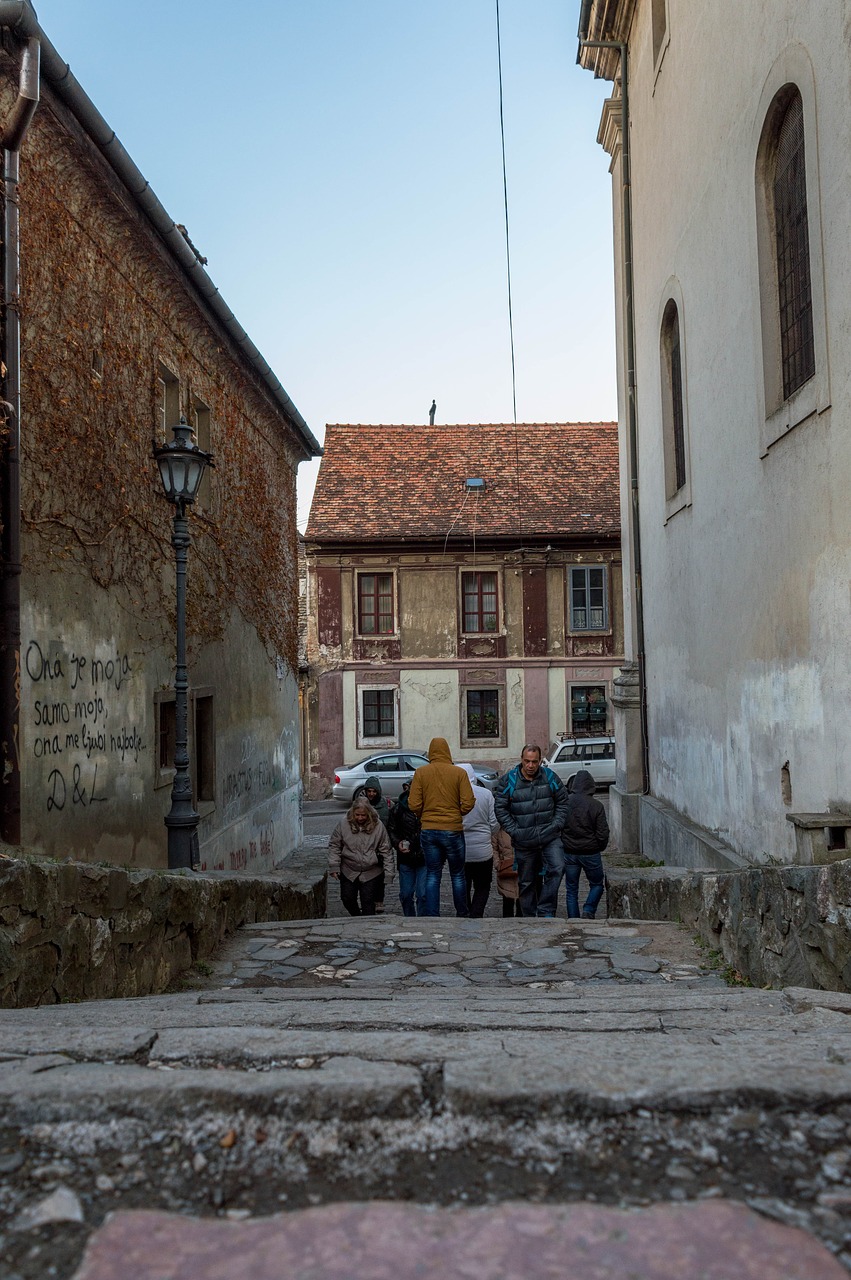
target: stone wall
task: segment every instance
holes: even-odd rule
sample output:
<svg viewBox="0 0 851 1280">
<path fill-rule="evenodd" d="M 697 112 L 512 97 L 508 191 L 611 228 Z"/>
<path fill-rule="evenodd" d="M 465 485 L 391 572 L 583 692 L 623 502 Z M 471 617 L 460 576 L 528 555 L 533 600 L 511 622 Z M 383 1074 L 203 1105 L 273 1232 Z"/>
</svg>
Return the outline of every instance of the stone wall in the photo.
<svg viewBox="0 0 851 1280">
<path fill-rule="evenodd" d="M 700 872 L 668 867 L 639 871 L 610 871 L 608 878 L 608 914 L 620 918 L 675 920 L 698 932 L 706 943 L 721 952 L 725 960 L 757 986 L 798 986 L 838 991 L 851 991 L 851 859 L 824 866 L 789 866 L 726 872 Z"/>
<path fill-rule="evenodd" d="M 149 995 L 162 992 L 192 964 L 210 955 L 222 940 L 245 922 L 324 917 L 326 902 L 326 873 L 309 854 L 293 854 L 282 873 L 260 877 L 233 873 L 191 874 L 128 871 L 73 862 L 0 860 L 0 1007 L 17 1007 L 78 1000 Z"/>
</svg>

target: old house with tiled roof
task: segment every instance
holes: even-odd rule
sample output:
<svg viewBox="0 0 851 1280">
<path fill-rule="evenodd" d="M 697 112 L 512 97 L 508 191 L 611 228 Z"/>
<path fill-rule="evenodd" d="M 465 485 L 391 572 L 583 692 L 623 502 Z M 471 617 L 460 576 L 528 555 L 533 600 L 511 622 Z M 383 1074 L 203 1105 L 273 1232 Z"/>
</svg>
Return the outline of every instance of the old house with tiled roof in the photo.
<svg viewBox="0 0 851 1280">
<path fill-rule="evenodd" d="M 610 694 L 623 652 L 617 426 L 611 423 L 440 426 L 329 426 L 307 531 L 310 695 L 307 699 L 307 773 L 312 789 L 333 780 L 334 769 L 382 748 L 423 749 L 434 735 L 446 737 L 456 757 L 499 767 L 517 758 L 524 741 L 547 743 L 559 732 L 605 732 L 611 727 Z"/>
</svg>

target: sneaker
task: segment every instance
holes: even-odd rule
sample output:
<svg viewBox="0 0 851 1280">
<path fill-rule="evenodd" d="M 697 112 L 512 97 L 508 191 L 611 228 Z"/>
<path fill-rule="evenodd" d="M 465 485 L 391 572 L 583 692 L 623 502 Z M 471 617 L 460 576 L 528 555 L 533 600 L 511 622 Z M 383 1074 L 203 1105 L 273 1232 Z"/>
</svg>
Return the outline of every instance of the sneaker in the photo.
<svg viewBox="0 0 851 1280">
<path fill-rule="evenodd" d="M 383 914 L 385 910 L 385 905 L 383 901 L 375 903 L 375 908 L 376 914 Z"/>
<path fill-rule="evenodd" d="M 584 911 L 580 914 L 582 919 L 591 920 L 595 920 L 595 913 L 592 913 Z"/>
</svg>

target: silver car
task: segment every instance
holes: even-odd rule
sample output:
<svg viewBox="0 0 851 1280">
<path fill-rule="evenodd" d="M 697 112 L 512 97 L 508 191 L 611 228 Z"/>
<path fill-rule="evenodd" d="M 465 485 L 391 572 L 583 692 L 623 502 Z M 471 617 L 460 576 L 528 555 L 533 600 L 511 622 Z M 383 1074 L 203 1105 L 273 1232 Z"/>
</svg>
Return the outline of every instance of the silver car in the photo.
<svg viewBox="0 0 851 1280">
<path fill-rule="evenodd" d="M 615 782 L 615 744 L 613 738 L 605 736 L 582 738 L 571 738 L 555 742 L 551 745 L 548 756 L 544 761 L 571 791 L 575 775 L 581 770 L 589 772 L 599 786 L 607 786 Z"/>
<path fill-rule="evenodd" d="M 363 789 L 367 776 L 377 776 L 381 784 L 383 796 L 391 800 L 398 798 L 402 791 L 403 783 L 410 782 L 416 769 L 429 763 L 427 756 L 422 752 L 397 751 L 377 753 L 352 766 L 342 766 L 335 770 L 332 798 L 350 804 L 358 792 Z M 494 771 L 475 766 L 475 772 L 478 780 L 491 790 L 499 775 Z"/>
</svg>

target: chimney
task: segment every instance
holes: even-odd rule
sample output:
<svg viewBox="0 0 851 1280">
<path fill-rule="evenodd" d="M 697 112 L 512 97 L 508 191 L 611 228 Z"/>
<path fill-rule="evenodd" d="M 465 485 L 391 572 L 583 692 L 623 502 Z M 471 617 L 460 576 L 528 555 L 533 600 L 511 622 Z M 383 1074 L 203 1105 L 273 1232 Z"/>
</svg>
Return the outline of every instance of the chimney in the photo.
<svg viewBox="0 0 851 1280">
<path fill-rule="evenodd" d="M 436 401 L 433 399 L 429 412 L 429 425 L 434 426 L 435 421 L 436 407 Z"/>
</svg>

